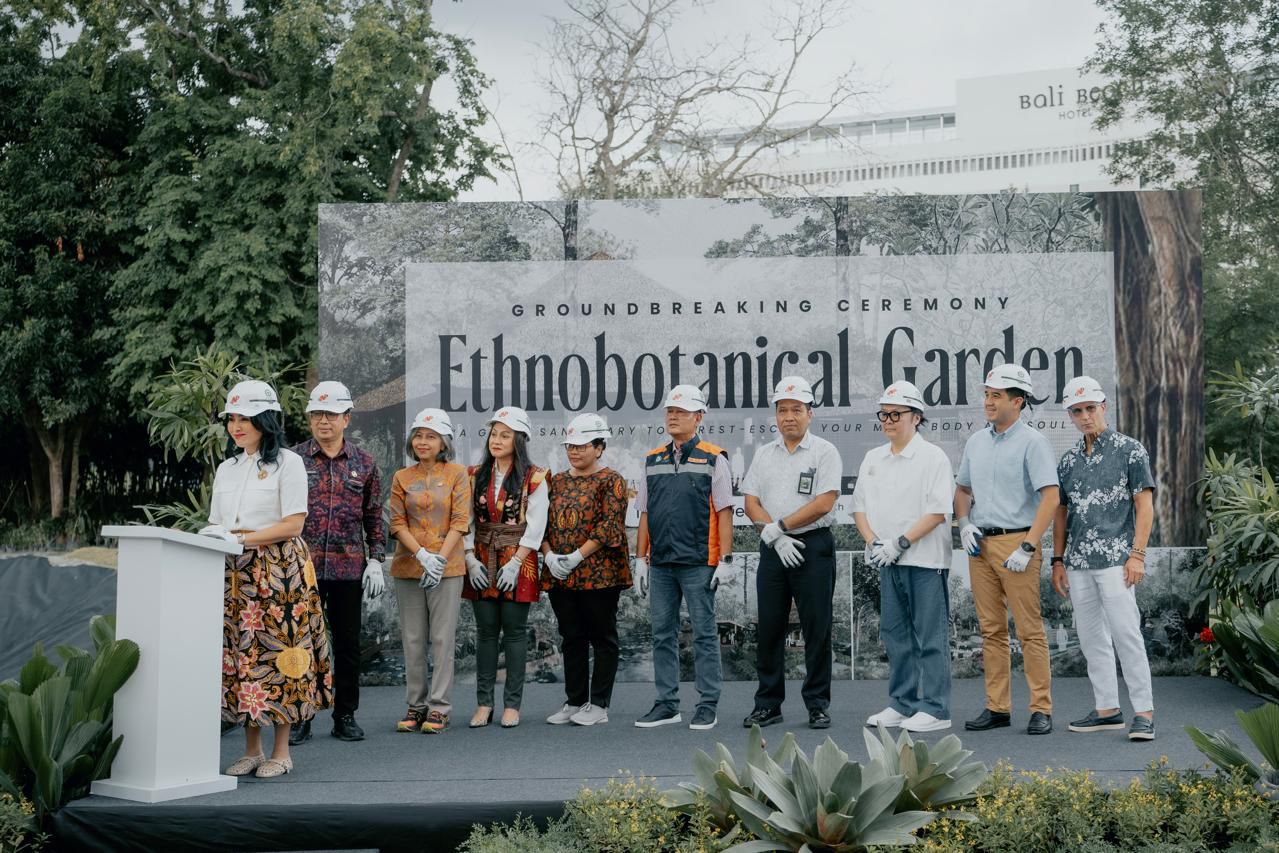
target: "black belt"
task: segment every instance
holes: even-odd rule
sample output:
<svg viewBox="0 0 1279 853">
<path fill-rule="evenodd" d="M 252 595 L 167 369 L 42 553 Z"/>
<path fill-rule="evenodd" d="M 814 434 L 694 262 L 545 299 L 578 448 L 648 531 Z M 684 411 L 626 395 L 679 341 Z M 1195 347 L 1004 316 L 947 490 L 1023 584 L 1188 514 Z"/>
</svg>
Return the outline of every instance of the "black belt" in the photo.
<svg viewBox="0 0 1279 853">
<path fill-rule="evenodd" d="M 1026 527 L 1012 529 L 993 527 L 983 527 L 978 528 L 983 536 L 997 536 L 1014 534 L 1027 532 L 1032 528 Z"/>
</svg>

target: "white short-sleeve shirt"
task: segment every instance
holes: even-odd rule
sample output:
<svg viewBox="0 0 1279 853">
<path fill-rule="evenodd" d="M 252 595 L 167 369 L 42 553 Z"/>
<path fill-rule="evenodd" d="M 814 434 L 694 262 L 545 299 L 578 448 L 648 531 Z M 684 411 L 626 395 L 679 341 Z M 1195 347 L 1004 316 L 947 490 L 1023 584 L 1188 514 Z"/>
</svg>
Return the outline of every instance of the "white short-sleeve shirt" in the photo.
<svg viewBox="0 0 1279 853">
<path fill-rule="evenodd" d="M 868 451 L 861 465 L 852 500 L 852 512 L 864 513 L 875 535 L 884 540 L 896 540 L 926 514 L 942 514 L 947 519 L 927 534 L 902 555 L 898 564 L 933 569 L 945 569 L 951 566 L 951 533 L 949 523 L 953 507 L 954 482 L 951 462 L 943 450 L 917 434 L 899 454 L 893 455 L 890 443 Z"/>
<path fill-rule="evenodd" d="M 817 496 L 841 489 L 843 470 L 840 454 L 832 443 L 807 431 L 793 452 L 788 450 L 782 437 L 763 445 L 758 451 L 740 488 L 742 494 L 755 496 L 768 514 L 775 520 L 783 518 L 809 503 Z M 801 533 L 831 526 L 835 519 L 833 510 L 809 524 L 786 532 Z"/>
<path fill-rule="evenodd" d="M 209 519 L 210 524 L 221 524 L 229 530 L 259 530 L 275 524 L 288 516 L 307 512 L 308 482 L 304 463 L 300 456 L 288 449 L 280 449 L 276 463 L 259 466 L 257 453 L 248 457 L 243 452 L 222 462 L 215 473 Z"/>
</svg>

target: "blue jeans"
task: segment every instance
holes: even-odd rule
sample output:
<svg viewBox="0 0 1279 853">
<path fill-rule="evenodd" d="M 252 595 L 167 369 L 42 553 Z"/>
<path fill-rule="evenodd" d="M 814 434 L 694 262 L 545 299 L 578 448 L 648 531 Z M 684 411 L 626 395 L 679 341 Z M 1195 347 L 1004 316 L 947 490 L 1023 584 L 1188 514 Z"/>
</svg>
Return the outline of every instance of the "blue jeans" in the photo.
<svg viewBox="0 0 1279 853">
<path fill-rule="evenodd" d="M 699 695 L 698 706 L 716 709 L 720 693 L 722 678 L 718 631 L 714 609 L 714 594 L 708 587 L 715 567 L 709 566 L 674 568 L 655 566 L 651 567 L 649 594 L 653 641 L 654 676 L 658 703 L 672 710 L 678 710 L 680 605 L 682 600 L 686 601 L 692 628 L 696 687 Z"/>
<path fill-rule="evenodd" d="M 940 720 L 950 720 L 951 672 L 950 668 L 948 571 L 899 565 L 892 565 L 880 569 L 881 595 L 881 616 L 880 633 L 890 664 L 889 690 L 892 707 L 899 713 L 908 716 L 923 711 Z"/>
</svg>

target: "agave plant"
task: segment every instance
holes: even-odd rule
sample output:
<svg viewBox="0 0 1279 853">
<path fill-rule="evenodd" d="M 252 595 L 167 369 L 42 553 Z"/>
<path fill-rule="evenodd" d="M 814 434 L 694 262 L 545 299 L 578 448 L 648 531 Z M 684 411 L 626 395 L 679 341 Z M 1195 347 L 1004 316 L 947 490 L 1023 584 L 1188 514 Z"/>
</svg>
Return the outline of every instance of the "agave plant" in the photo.
<svg viewBox="0 0 1279 853">
<path fill-rule="evenodd" d="M 795 748 L 791 774 L 765 753 L 762 765 L 751 765 L 751 780 L 762 799 L 734 790 L 728 791 L 742 825 L 759 839 L 735 844 L 725 853 L 759 853 L 763 851 L 801 851 L 805 853 L 861 853 L 870 845 L 908 845 L 916 842 L 912 833 L 932 821 L 937 815 L 924 811 L 895 811 L 906 780 L 902 774 L 889 774 L 883 762 L 873 761 L 864 768 L 853 761 L 829 737 L 816 749 L 812 763 L 801 749 Z"/>
<path fill-rule="evenodd" d="M 795 737 L 788 731 L 770 757 L 766 751 L 764 738 L 758 725 L 753 725 L 748 738 L 746 754 L 740 768 L 736 763 L 730 750 L 720 742 L 716 744 L 716 754 L 714 758 L 702 750 L 696 750 L 693 757 L 694 782 L 681 783 L 677 789 L 663 792 L 662 800 L 668 807 L 691 815 L 700 801 L 706 809 L 712 823 L 719 828 L 726 842 L 740 834 L 741 827 L 731 793 L 736 793 L 762 801 L 762 796 L 754 787 L 752 767 L 763 766 L 766 755 L 778 766 L 784 766 L 792 761 L 796 748 Z"/>
<path fill-rule="evenodd" d="M 1272 799 L 1279 799 L 1279 705 L 1268 703 L 1255 709 L 1235 712 L 1241 726 L 1264 759 L 1263 765 L 1258 765 L 1241 752 L 1239 747 L 1224 731 L 1208 734 L 1192 726 L 1186 726 L 1185 730 L 1197 747 L 1221 769 L 1240 773 L 1255 784 L 1262 793 Z"/>
<path fill-rule="evenodd" d="M 877 735 L 865 730 L 863 734 L 871 760 L 882 764 L 887 773 L 904 775 L 905 784 L 897 802 L 899 812 L 916 809 L 932 811 L 968 804 L 976 800 L 976 791 L 989 776 L 989 769 L 981 762 L 964 762 L 974 753 L 963 748 L 958 737 L 949 735 L 941 739 L 931 750 L 926 743 L 914 741 L 904 729 L 895 743 L 884 727 L 880 725 Z M 947 813 L 949 819 L 973 819 L 971 815 L 960 812 Z"/>
</svg>

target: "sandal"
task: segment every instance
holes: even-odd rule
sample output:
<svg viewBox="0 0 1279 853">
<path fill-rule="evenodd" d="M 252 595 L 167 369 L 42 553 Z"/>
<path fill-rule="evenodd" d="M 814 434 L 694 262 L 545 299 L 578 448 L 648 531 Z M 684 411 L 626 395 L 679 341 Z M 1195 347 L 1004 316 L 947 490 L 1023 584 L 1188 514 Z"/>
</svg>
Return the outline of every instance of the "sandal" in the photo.
<svg viewBox="0 0 1279 853">
<path fill-rule="evenodd" d="M 244 776 L 249 775 L 266 762 L 265 755 L 260 752 L 255 755 L 245 755 L 239 758 L 225 770 L 226 775 L 235 776 Z"/>
<path fill-rule="evenodd" d="M 479 707 L 468 724 L 469 728 L 479 728 L 488 726 L 491 723 L 493 715 L 493 707 L 488 707 L 485 713 Z"/>
<path fill-rule="evenodd" d="M 503 713 L 500 725 L 503 728 L 513 728 L 518 726 L 520 722 L 519 710 L 512 708 L 506 708 Z"/>
<path fill-rule="evenodd" d="M 290 756 L 282 759 L 269 759 L 263 762 L 257 769 L 255 775 L 259 778 L 274 778 L 291 772 L 293 768 L 293 763 Z"/>
</svg>

